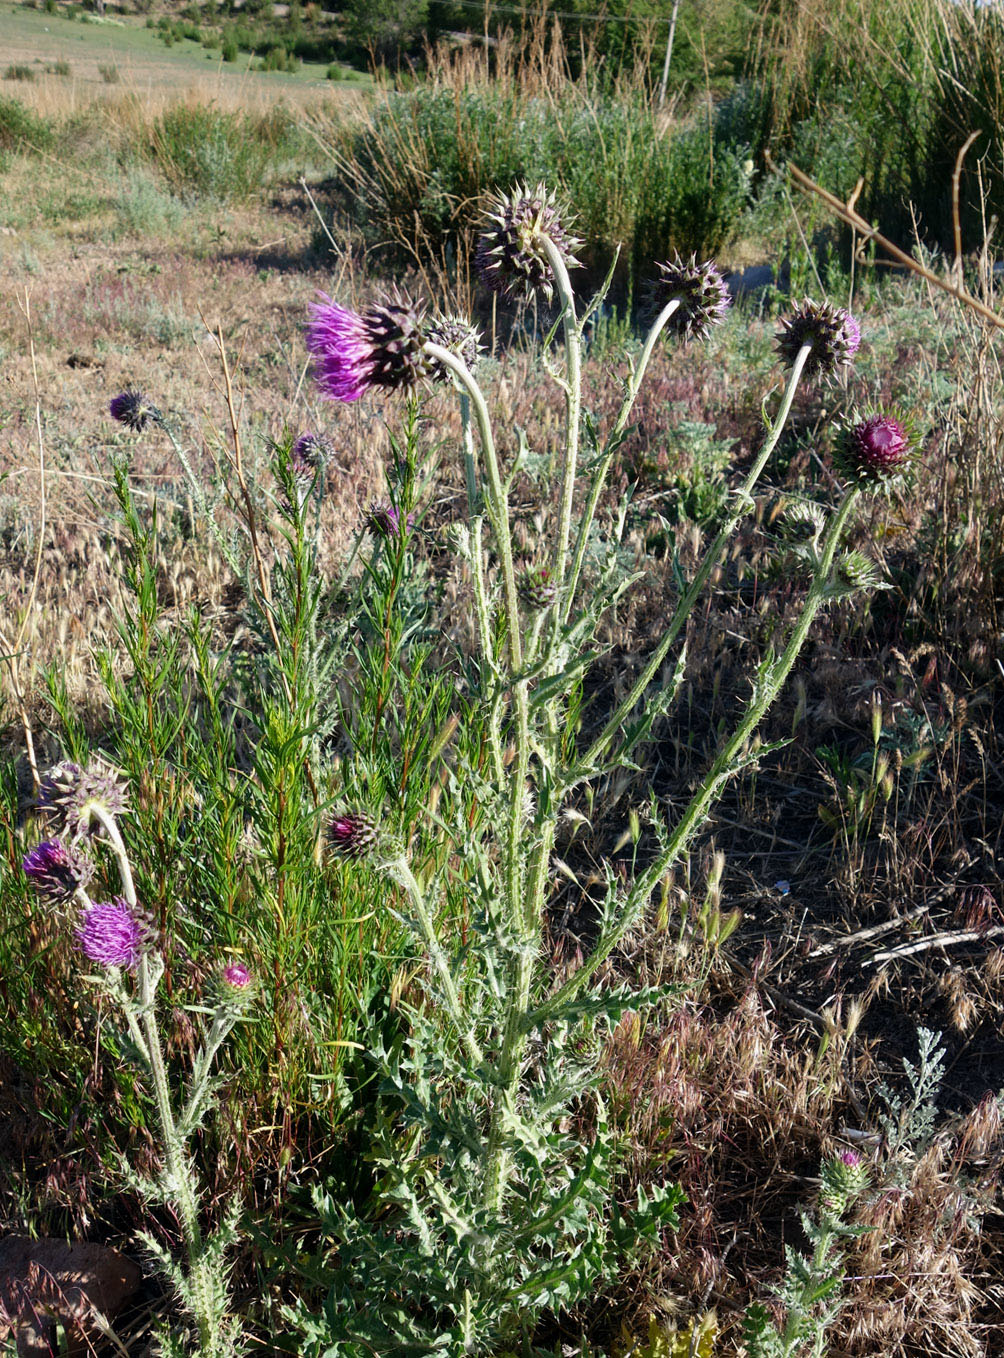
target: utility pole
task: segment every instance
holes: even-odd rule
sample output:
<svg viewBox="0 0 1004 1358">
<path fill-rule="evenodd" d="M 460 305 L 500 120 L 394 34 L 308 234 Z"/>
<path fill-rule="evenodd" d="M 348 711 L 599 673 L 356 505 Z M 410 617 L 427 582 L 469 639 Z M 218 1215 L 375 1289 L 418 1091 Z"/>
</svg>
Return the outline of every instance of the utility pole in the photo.
<svg viewBox="0 0 1004 1358">
<path fill-rule="evenodd" d="M 673 0 L 664 65 L 658 95 L 658 103 L 661 108 L 665 100 L 676 26 L 680 0 Z"/>
</svg>

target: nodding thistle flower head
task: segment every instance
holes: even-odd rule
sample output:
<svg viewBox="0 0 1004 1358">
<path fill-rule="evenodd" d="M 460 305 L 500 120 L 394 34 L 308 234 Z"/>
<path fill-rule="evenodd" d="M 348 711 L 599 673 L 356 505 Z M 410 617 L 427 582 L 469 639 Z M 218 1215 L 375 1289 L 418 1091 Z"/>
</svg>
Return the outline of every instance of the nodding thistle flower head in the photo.
<svg viewBox="0 0 1004 1358">
<path fill-rule="evenodd" d="M 333 456 L 333 447 L 326 438 L 308 432 L 299 436 L 292 446 L 290 457 L 290 469 L 294 477 L 299 481 L 312 482 L 318 473 Z"/>
<path fill-rule="evenodd" d="M 132 971 L 139 963 L 149 938 L 147 927 L 123 898 L 117 897 L 111 901 L 93 904 L 84 910 L 77 932 L 79 947 L 90 960 L 106 968 L 124 968 Z"/>
<path fill-rule="evenodd" d="M 452 314 L 438 316 L 429 322 L 426 328 L 426 338 L 431 342 L 449 351 L 462 361 L 471 372 L 475 370 L 483 349 L 481 332 L 462 316 Z M 452 375 L 441 361 L 431 359 L 433 380 L 439 382 L 446 380 Z"/>
<path fill-rule="evenodd" d="M 371 506 L 367 513 L 364 523 L 365 528 L 375 536 L 387 538 L 397 537 L 401 530 L 401 515 L 398 507 L 387 502 L 377 502 Z M 409 513 L 405 521 L 406 530 L 410 530 L 414 522 L 414 515 Z"/>
<path fill-rule="evenodd" d="M 817 303 L 806 298 L 788 318 L 782 319 L 777 338 L 778 352 L 787 366 L 793 366 L 802 348 L 808 344 L 810 350 L 804 369 L 806 377 L 818 374 L 831 375 L 850 362 L 860 345 L 861 333 L 859 323 L 848 311 L 828 303 Z"/>
<path fill-rule="evenodd" d="M 138 433 L 143 431 L 149 421 L 158 424 L 162 423 L 162 417 L 158 408 L 151 404 L 143 393 L 133 388 L 128 388 L 111 399 L 109 409 L 112 418 Z"/>
<path fill-rule="evenodd" d="M 71 845 L 67 847 L 59 838 L 40 843 L 24 858 L 22 866 L 25 874 L 42 897 L 55 904 L 61 904 L 72 898 L 78 888 L 86 887 L 95 872 L 93 862 Z"/>
<path fill-rule="evenodd" d="M 694 253 L 687 262 L 676 253 L 672 260 L 657 264 L 660 276 L 650 285 L 650 308 L 657 313 L 675 299 L 680 303 L 666 324 L 666 333 L 677 335 L 685 341 L 707 338 L 712 326 L 721 322 L 732 301 L 727 287 L 714 262 L 697 263 Z"/>
<path fill-rule="evenodd" d="M 568 233 L 568 217 L 542 182 L 533 189 L 517 183 L 508 194 L 501 193 L 490 201 L 486 227 L 480 239 L 475 258 L 475 266 L 484 284 L 492 290 L 516 300 L 529 301 L 536 292 L 542 292 L 548 301 L 552 298 L 555 277 L 543 242 L 546 237 L 557 250 L 566 268 L 579 267 L 573 253 L 582 242 Z"/>
<path fill-rule="evenodd" d="M 530 608 L 541 611 L 551 606 L 557 598 L 557 589 L 551 579 L 551 571 L 546 567 L 529 567 L 522 572 L 517 582 L 517 591 L 521 600 Z"/>
<path fill-rule="evenodd" d="M 424 303 L 414 303 L 400 292 L 370 305 L 361 315 L 325 298 L 322 302 L 311 304 L 312 319 L 307 330 L 307 345 L 315 360 L 315 376 L 321 391 L 330 399 L 351 403 L 372 387 L 391 389 L 411 388 L 431 374 L 432 364 L 425 352 Z"/>
<path fill-rule="evenodd" d="M 329 823 L 327 830 L 327 842 L 332 853 L 339 857 L 355 859 L 362 857 L 373 848 L 377 840 L 377 831 L 374 822 L 365 813 L 349 811 L 336 814 Z"/>
<path fill-rule="evenodd" d="M 92 834 L 92 810 L 97 806 L 109 816 L 118 816 L 128 809 L 127 787 L 116 769 L 98 758 L 93 758 L 85 769 L 69 760 L 50 768 L 42 777 L 38 797 L 38 807 L 74 844 Z"/>
<path fill-rule="evenodd" d="M 839 469 L 848 479 L 864 485 L 891 481 L 900 473 L 911 459 L 913 454 L 911 439 L 901 423 L 892 417 L 881 415 L 874 415 L 856 423 L 845 425 L 838 435 L 835 446 L 835 459 Z"/>
</svg>

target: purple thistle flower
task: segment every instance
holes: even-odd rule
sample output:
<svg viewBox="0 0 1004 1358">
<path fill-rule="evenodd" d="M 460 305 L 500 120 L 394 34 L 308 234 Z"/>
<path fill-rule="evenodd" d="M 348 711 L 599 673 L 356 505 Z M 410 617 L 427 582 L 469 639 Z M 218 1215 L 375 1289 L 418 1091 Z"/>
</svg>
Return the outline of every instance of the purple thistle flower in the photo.
<svg viewBox="0 0 1004 1358">
<path fill-rule="evenodd" d="M 659 276 L 651 286 L 650 306 L 657 314 L 674 299 L 680 303 L 666 324 L 666 333 L 678 335 L 685 341 L 707 338 L 712 326 L 721 322 L 732 301 L 727 286 L 714 263 L 710 261 L 698 264 L 694 253 L 686 262 L 677 253 L 672 260 L 657 264 Z"/>
<path fill-rule="evenodd" d="M 314 356 L 316 379 L 323 393 L 331 399 L 349 402 L 359 399 L 367 389 L 372 363 L 371 346 L 363 319 L 356 313 L 335 303 L 322 294 L 324 301 L 309 305 L 313 318 L 307 329 L 307 347 Z"/>
<path fill-rule="evenodd" d="M 804 369 L 806 377 L 821 373 L 828 376 L 849 363 L 860 346 L 861 330 L 858 321 L 845 309 L 836 307 L 829 303 L 817 303 L 806 299 L 794 309 L 791 316 L 782 320 L 777 340 L 779 354 L 788 367 L 793 366 L 801 349 L 808 344 L 810 350 Z"/>
<path fill-rule="evenodd" d="M 858 1167 L 861 1162 L 861 1158 L 856 1152 L 846 1149 L 839 1153 L 838 1157 L 842 1164 L 851 1169 Z"/>
<path fill-rule="evenodd" d="M 365 528 L 376 536 L 387 538 L 400 536 L 401 516 L 398 507 L 387 502 L 377 502 L 371 506 L 366 516 L 364 524 Z M 405 525 L 406 530 L 410 530 L 414 522 L 414 514 L 408 513 Z"/>
<path fill-rule="evenodd" d="M 312 320 L 307 329 L 307 347 L 314 356 L 316 380 L 323 393 L 330 399 L 352 402 L 373 386 L 391 389 L 410 388 L 431 374 L 432 364 L 425 352 L 424 303 L 414 303 L 402 294 L 387 297 L 371 305 L 360 315 L 333 302 L 322 294 L 323 302 L 311 304 Z"/>
<path fill-rule="evenodd" d="M 112 901 L 93 904 L 83 912 L 77 935 L 80 948 L 90 960 L 105 968 L 120 967 L 131 971 L 138 965 L 147 942 L 147 930 L 124 898 L 116 897 Z"/>
<path fill-rule="evenodd" d="M 912 457 L 911 439 L 901 423 L 892 417 L 881 415 L 874 415 L 852 425 L 845 426 L 838 436 L 835 445 L 835 459 L 840 469 L 845 475 L 859 483 L 872 483 L 890 480 L 900 472 Z"/>
<path fill-rule="evenodd" d="M 133 388 L 128 388 L 111 399 L 109 409 L 112 418 L 138 433 L 143 431 L 148 421 L 159 424 L 163 421 L 159 409 L 151 404 L 143 393 Z"/>
<path fill-rule="evenodd" d="M 85 887 L 95 872 L 93 863 L 73 847 L 64 845 L 58 838 L 40 843 L 23 860 L 23 870 L 41 896 L 58 905 L 72 898 L 78 888 Z"/>
<path fill-rule="evenodd" d="M 341 857 L 350 858 L 361 858 L 376 842 L 377 834 L 375 824 L 366 814 L 358 812 L 343 812 L 334 816 L 328 825 L 327 841 L 332 852 Z"/>
<path fill-rule="evenodd" d="M 236 962 L 228 965 L 223 972 L 223 980 L 226 986 L 238 991 L 245 991 L 250 987 L 252 979 L 250 970 L 244 963 Z"/>
</svg>

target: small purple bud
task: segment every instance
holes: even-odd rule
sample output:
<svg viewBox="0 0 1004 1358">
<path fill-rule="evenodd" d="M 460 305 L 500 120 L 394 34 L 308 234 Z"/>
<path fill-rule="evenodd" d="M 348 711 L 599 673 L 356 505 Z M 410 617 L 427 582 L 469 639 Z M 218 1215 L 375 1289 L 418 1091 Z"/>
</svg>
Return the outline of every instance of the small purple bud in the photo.
<svg viewBox="0 0 1004 1358">
<path fill-rule="evenodd" d="M 246 991 L 251 985 L 252 978 L 250 970 L 245 964 L 239 962 L 230 964 L 223 970 L 223 980 L 226 986 L 236 991 Z"/>
<path fill-rule="evenodd" d="M 875 415 L 842 430 L 835 443 L 835 454 L 840 470 L 859 483 L 888 481 L 898 475 L 911 459 L 913 452 L 908 434 L 896 419 L 883 415 Z"/>
<path fill-rule="evenodd" d="M 124 968 L 131 971 L 138 965 L 147 942 L 147 930 L 124 898 L 116 897 L 112 901 L 93 904 L 83 912 L 77 934 L 79 945 L 88 959 L 106 968 Z"/>
<path fill-rule="evenodd" d="M 398 507 L 386 502 L 378 502 L 371 506 L 365 518 L 365 528 L 376 536 L 387 538 L 396 537 L 400 534 L 401 516 Z M 405 526 L 408 531 L 412 528 L 414 521 L 414 514 L 408 513 Z"/>
<path fill-rule="evenodd" d="M 332 444 L 324 437 L 307 432 L 300 436 L 293 445 L 290 457 L 290 469 L 297 480 L 312 483 L 318 472 L 333 456 Z"/>
<path fill-rule="evenodd" d="M 838 1159 L 848 1168 L 857 1168 L 861 1163 L 861 1158 L 856 1152 L 846 1149 L 839 1153 Z"/>
</svg>

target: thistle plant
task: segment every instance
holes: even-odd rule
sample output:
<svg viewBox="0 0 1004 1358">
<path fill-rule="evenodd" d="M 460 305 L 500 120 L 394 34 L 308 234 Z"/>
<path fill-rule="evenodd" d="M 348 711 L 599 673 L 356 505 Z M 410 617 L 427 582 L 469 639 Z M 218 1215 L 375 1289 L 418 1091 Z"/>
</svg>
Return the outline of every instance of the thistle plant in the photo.
<svg viewBox="0 0 1004 1358">
<path fill-rule="evenodd" d="M 288 1313 L 316 1355 L 530 1353 L 537 1316 L 584 1300 L 675 1225 L 681 1193 L 670 1181 L 646 1185 L 627 1209 L 616 1191 L 617 1149 L 598 1086 L 598 1052 L 605 1030 L 624 1013 L 665 1002 L 666 989 L 601 985 L 599 971 L 646 912 L 659 883 L 688 850 L 727 781 L 775 748 L 752 740 L 794 665 L 819 609 L 868 585 L 870 576 L 844 544 L 859 494 L 884 477 L 893 443 L 863 435 L 859 465 L 834 508 L 806 531 L 809 586 L 780 652 L 765 655 L 752 678 L 752 693 L 688 805 L 669 823 L 652 798 L 647 862 L 626 882 L 607 865 L 592 947 L 581 965 L 559 980 L 544 962 L 545 921 L 553 890 L 552 858 L 562 817 L 582 790 L 627 767 L 673 701 L 685 673 L 687 620 L 740 523 L 754 509 L 754 491 L 784 428 L 801 381 L 845 371 L 861 339 L 857 321 L 837 306 L 804 302 L 782 327 L 778 342 L 788 381 L 747 475 L 723 511 L 723 520 L 632 687 L 599 728 L 580 738 L 574 718 L 604 618 L 634 581 L 621 567 L 626 505 L 600 530 L 602 495 L 656 345 L 663 337 L 698 342 L 722 319 L 729 298 L 715 264 L 675 259 L 659 265 L 651 294 L 655 317 L 626 374 L 622 407 L 605 435 L 582 413 L 583 332 L 610 285 L 581 308 L 568 277 L 578 243 L 559 199 L 542 186 L 517 187 L 492 203 L 476 258 L 485 285 L 504 297 L 554 299 L 559 313 L 543 361 L 566 401 L 556 510 L 528 561 L 516 559 L 509 493 L 527 449 L 523 437 L 507 468 L 500 454 L 487 397 L 470 365 L 471 350 L 426 322 L 424 303 L 380 301 L 359 316 L 327 299 L 314 307 L 308 337 L 321 393 L 348 402 L 375 388 L 408 391 L 407 464 L 414 462 L 414 403 L 425 378 L 450 376 L 460 400 L 468 513 L 453 535 L 474 599 L 475 655 L 456 660 L 457 702 L 484 722 L 476 758 L 468 741 L 449 752 L 445 796 L 431 803 L 425 827 L 406 838 L 379 806 L 346 802 L 326 827 L 330 854 L 387 882 L 387 905 L 427 963 L 423 986 L 395 996 L 402 1031 L 372 1033 L 366 1048 L 382 1074 L 382 1107 L 370 1153 L 376 1177 L 370 1201 L 350 1202 L 334 1183 L 315 1194 L 324 1236 L 331 1242 L 311 1263 L 310 1274 L 331 1279 L 322 1311 L 303 1304 Z M 404 536 L 388 514 L 371 536 L 374 552 L 384 554 Z M 466 924 L 462 943 L 447 923 L 460 909 Z"/>
<path fill-rule="evenodd" d="M 827 1159 L 822 1166 L 822 1184 L 816 1217 L 801 1213 L 802 1226 L 813 1252 L 806 1257 L 786 1245 L 787 1270 L 782 1284 L 775 1290 L 785 1316 L 780 1328 L 762 1304 L 755 1304 L 746 1311 L 743 1336 L 749 1358 L 824 1358 L 827 1330 L 843 1306 L 839 1291 L 844 1276 L 840 1242 L 860 1238 L 870 1227 L 848 1223 L 846 1217 L 868 1185 L 867 1171 L 856 1151 L 845 1150 Z"/>
<path fill-rule="evenodd" d="M 117 772 L 98 760 L 84 768 L 69 762 L 56 766 L 43 778 L 39 796 L 40 815 L 55 835 L 27 853 L 22 869 L 43 902 L 63 912 L 76 911 L 75 937 L 79 951 L 97 970 L 89 979 L 123 1016 L 127 1030 L 120 1043 L 149 1089 L 154 1108 L 153 1124 L 162 1164 L 153 1178 L 137 1171 L 122 1156 L 119 1171 L 145 1201 L 165 1205 L 178 1215 L 186 1257 L 180 1266 L 162 1243 L 146 1232 L 141 1237 L 175 1291 L 192 1330 L 173 1325 L 159 1336 L 162 1353 L 177 1357 L 194 1354 L 201 1358 L 232 1358 L 244 1349 L 229 1303 L 227 1251 L 236 1243 L 241 1206 L 234 1200 L 217 1230 L 207 1235 L 200 1220 L 200 1184 L 188 1144 L 212 1107 L 219 1082 L 212 1074 L 214 1058 L 236 1023 L 246 1016 L 253 989 L 251 972 L 243 963 L 230 963 L 220 972 L 212 1005 L 202 1010 L 209 1020 L 189 1079 L 180 1099 L 172 1093 L 158 1024 L 157 989 L 165 968 L 154 925 L 138 903 L 131 864 L 117 820 L 128 809 L 127 790 Z M 87 889 L 97 870 L 90 853 L 100 844 L 109 850 L 117 867 L 121 894 L 105 901 L 93 901 Z"/>
</svg>

